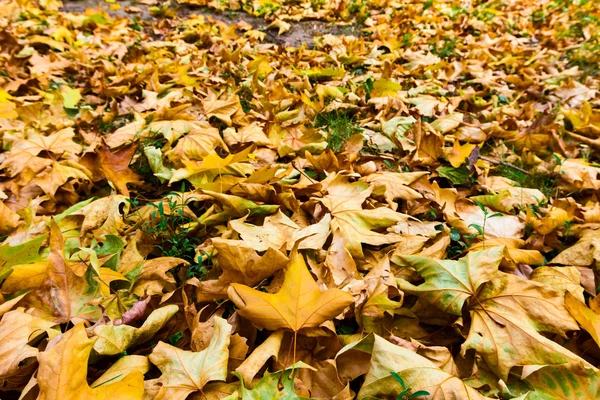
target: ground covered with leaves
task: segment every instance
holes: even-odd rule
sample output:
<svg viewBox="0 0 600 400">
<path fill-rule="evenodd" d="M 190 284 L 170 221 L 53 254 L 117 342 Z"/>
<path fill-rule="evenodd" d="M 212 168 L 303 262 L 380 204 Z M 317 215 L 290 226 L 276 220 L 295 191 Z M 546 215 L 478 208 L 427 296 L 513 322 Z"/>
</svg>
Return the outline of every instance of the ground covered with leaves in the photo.
<svg viewBox="0 0 600 400">
<path fill-rule="evenodd" d="M 233 25 L 193 12 L 179 18 L 175 5 L 148 0 L 123 7 L 116 1 L 83 13 L 64 12 L 57 0 L 4 0 L 0 2 L 0 318 L 0 398 L 52 400 L 215 399 L 591 399 L 600 398 L 600 297 L 595 297 L 600 281 L 600 188 L 599 3 L 591 0 L 512 1 L 314 0 L 187 1 L 220 12 L 245 12 L 266 22 L 257 27 L 243 20 Z M 287 46 L 273 37 L 311 19 L 338 27 L 312 39 L 312 45 Z M 156 19 L 134 17 L 142 8 Z"/>
</svg>

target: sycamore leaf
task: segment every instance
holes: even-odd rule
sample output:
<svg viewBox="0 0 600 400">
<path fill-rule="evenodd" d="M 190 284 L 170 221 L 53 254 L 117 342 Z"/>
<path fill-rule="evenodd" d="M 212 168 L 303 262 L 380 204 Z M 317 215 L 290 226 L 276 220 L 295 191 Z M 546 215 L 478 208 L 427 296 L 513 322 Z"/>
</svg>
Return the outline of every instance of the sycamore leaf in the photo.
<svg viewBox="0 0 600 400">
<path fill-rule="evenodd" d="M 82 98 L 80 89 L 74 89 L 65 84 L 60 87 L 61 97 L 62 95 L 63 106 L 68 109 L 76 109 L 79 102 Z"/>
<path fill-rule="evenodd" d="M 227 375 L 227 361 L 229 357 L 229 347 L 231 332 L 231 326 L 222 318 L 214 317 L 214 332 L 209 346 L 204 350 L 200 352 L 185 351 L 162 342 L 157 345 L 149 357 L 150 361 L 160 369 L 162 375 L 152 383 L 160 389 L 155 399 L 183 400 L 191 393 L 202 390 L 209 381 L 224 381 Z"/>
<path fill-rule="evenodd" d="M 171 276 L 167 275 L 168 271 L 180 265 L 186 266 L 190 264 L 183 259 L 172 257 L 160 257 L 144 262 L 139 273 L 135 278 L 135 282 L 132 288 L 132 292 L 139 296 L 164 294 L 165 289 L 167 292 L 175 290 L 175 279 Z"/>
<path fill-rule="evenodd" d="M 466 143 L 462 145 L 457 141 L 455 141 L 454 145 L 451 151 L 448 156 L 448 160 L 453 168 L 459 168 L 469 157 L 473 151 L 477 147 L 474 144 Z"/>
<path fill-rule="evenodd" d="M 225 123 L 230 127 L 232 123 L 231 118 L 236 112 L 241 111 L 241 107 L 237 96 L 233 96 L 226 100 L 207 100 L 203 101 L 203 105 L 204 111 L 207 117 L 213 116 L 219 119 Z"/>
<path fill-rule="evenodd" d="M 129 355 L 121 358 L 117 361 L 104 372 L 101 377 L 100 377 L 90 385 L 93 388 L 110 383 L 118 382 L 122 380 L 134 371 L 139 371 L 142 375 L 148 372 L 150 368 L 150 364 L 148 358 L 145 356 L 133 355 Z"/>
<path fill-rule="evenodd" d="M 37 379 L 40 390 L 38 400 L 141 400 L 144 390 L 142 373 L 137 370 L 132 371 L 119 381 L 107 383 L 91 389 L 86 380 L 88 359 L 94 343 L 94 339 L 88 339 L 83 324 L 79 324 L 65 333 L 56 345 L 38 355 L 39 367 Z"/>
<path fill-rule="evenodd" d="M 100 288 L 99 283 L 96 279 L 98 273 L 91 267 L 87 268 L 82 276 L 78 276 L 67 263 L 64 256 L 64 242 L 62 233 L 56 222 L 52 221 L 50 227 L 50 253 L 48 257 L 48 264 L 39 287 L 36 291 L 27 295 L 25 299 L 26 304 L 40 309 L 49 315 L 54 316 L 56 321 L 62 323 L 75 319 L 82 319 L 97 320 L 101 314 L 100 308 L 91 303 L 99 296 Z"/>
<path fill-rule="evenodd" d="M 332 214 L 331 230 L 335 231 L 339 229 L 340 233 L 345 239 L 347 248 L 353 257 L 359 257 L 363 255 L 361 243 L 376 245 L 390 244 L 400 240 L 401 236 L 394 234 L 385 234 L 377 232 L 375 230 L 389 227 L 400 222 L 408 221 L 408 216 L 394 211 L 386 207 L 381 207 L 373 209 L 363 209 L 362 204 L 374 189 L 364 182 L 349 183 L 347 177 L 340 175 L 331 182 L 327 194 L 323 199 L 318 199 Z"/>
<path fill-rule="evenodd" d="M 423 197 L 420 193 L 409 186 L 422 177 L 428 174 L 427 172 L 393 173 L 395 172 L 382 172 L 380 173 L 374 173 L 360 179 L 366 182 L 374 185 L 372 195 L 383 195 L 385 199 L 391 207 L 394 207 L 394 201 L 398 199 L 409 200 L 415 200 Z"/>
<path fill-rule="evenodd" d="M 219 265 L 223 272 L 218 280 L 207 280 L 198 283 L 197 290 L 197 301 L 208 301 L 227 297 L 227 288 L 232 283 L 240 283 L 251 287 L 257 285 L 263 280 L 271 276 L 277 271 L 283 268 L 287 264 L 288 259 L 283 253 L 271 247 L 267 248 L 266 252 L 262 256 L 257 254 L 256 249 L 244 241 L 221 239 L 213 239 L 212 242 L 218 253 L 217 258 Z"/>
<path fill-rule="evenodd" d="M 299 226 L 279 210 L 278 212 L 273 215 L 264 218 L 263 225 L 259 226 L 252 225 L 245 222 L 245 217 L 238 220 L 234 220 L 230 222 L 231 227 L 240 234 L 241 238 L 256 251 L 266 251 L 270 248 L 278 249 L 282 248 L 289 239 L 295 233 L 299 233 Z"/>
<path fill-rule="evenodd" d="M 587 267 L 600 262 L 600 238 L 598 238 L 597 231 L 589 229 L 581 232 L 579 240 L 574 244 L 564 250 L 551 260 L 552 264 L 583 266 Z"/>
<path fill-rule="evenodd" d="M 253 145 L 240 152 L 235 154 L 230 154 L 223 158 L 218 155 L 213 149 L 206 155 L 202 157 L 202 161 L 190 161 L 182 160 L 185 167 L 174 172 L 169 183 L 177 182 L 183 179 L 186 179 L 193 183 L 197 181 L 202 183 L 202 178 L 208 177 L 212 179 L 223 174 L 229 174 L 236 173 L 235 168 L 237 164 L 249 160 L 251 152 L 255 149 Z"/>
<path fill-rule="evenodd" d="M 241 197 L 213 192 L 212 191 L 204 190 L 203 192 L 221 203 L 226 214 L 235 217 L 241 217 L 247 214 L 251 216 L 264 215 L 269 215 L 274 213 L 279 209 L 279 205 L 260 205 L 250 200 L 245 199 Z"/>
<path fill-rule="evenodd" d="M 242 377 L 238 372 L 233 372 L 234 377 L 235 376 L 243 382 L 240 386 L 242 399 L 254 400 L 271 399 L 279 398 L 293 400 L 308 400 L 308 398 L 296 395 L 294 388 L 294 378 L 299 368 L 317 370 L 299 361 L 298 362 L 282 371 L 272 373 L 266 372 L 260 381 L 251 389 L 247 389 L 244 384 Z"/>
<path fill-rule="evenodd" d="M 566 336 L 567 331 L 579 329 L 577 325 L 566 309 L 558 292 L 546 285 L 496 271 L 502 258 L 503 246 L 491 249 L 474 252 L 459 261 L 441 261 L 419 257 L 409 256 L 403 258 L 425 279 L 424 283 L 416 287 L 402 280 L 398 280 L 400 289 L 416 294 L 426 302 L 430 303 L 447 312 L 460 316 L 465 305 L 471 316 L 471 326 L 466 341 L 462 346 L 463 355 L 468 349 L 473 349 L 485 359 L 489 368 L 505 381 L 511 368 L 516 365 L 572 364 L 581 365 L 586 364 L 583 360 L 554 342 L 542 336 L 537 332 L 550 332 Z"/>
<path fill-rule="evenodd" d="M 74 130 L 71 128 L 65 128 L 47 136 L 43 136 L 34 132 L 29 133 L 27 140 L 22 140 L 15 143 L 12 149 L 13 153 L 16 150 L 25 152 L 35 156 L 44 151 L 50 152 L 59 156 L 66 155 L 79 154 L 82 150 L 82 146 L 73 141 L 75 134 Z"/>
<path fill-rule="evenodd" d="M 445 166 L 439 166 L 436 170 L 440 176 L 449 179 L 454 185 L 459 185 L 467 183 L 471 174 L 470 170 L 466 166 L 462 166 L 458 168 L 451 167 Z"/>
<path fill-rule="evenodd" d="M 387 121 L 382 124 L 382 130 L 388 137 L 392 137 L 399 138 L 405 135 L 405 133 L 409 131 L 414 123 L 416 122 L 416 119 L 411 116 L 407 117 L 395 117 Z"/>
<path fill-rule="evenodd" d="M 118 191 L 126 196 L 129 196 L 129 190 L 127 186 L 128 183 L 139 184 L 142 182 L 140 176 L 129 167 L 132 157 L 136 150 L 135 146 L 124 147 L 113 153 L 107 146 L 103 146 L 98 153 L 100 169 L 106 178 Z"/>
<path fill-rule="evenodd" d="M 558 292 L 547 286 L 508 274 L 500 273 L 496 278 L 485 285 L 475 301 L 470 301 L 471 326 L 468 337 L 462 347 L 462 355 L 469 349 L 473 349 L 486 360 L 487 365 L 499 377 L 505 381 L 512 366 L 529 365 L 546 365 L 569 364 L 574 368 L 591 367 L 587 362 L 538 332 L 549 332 L 566 336 L 566 332 L 579 328 L 565 307 L 562 299 Z"/>
<path fill-rule="evenodd" d="M 242 382 L 251 383 L 256 374 L 263 368 L 268 359 L 272 357 L 276 358 L 280 350 L 285 333 L 285 330 L 278 330 L 274 332 L 258 346 L 254 350 L 243 362 L 236 370 L 237 376 Z"/>
<path fill-rule="evenodd" d="M 55 195 L 57 190 L 71 179 L 86 181 L 91 181 L 91 172 L 87 170 L 83 166 L 67 161 L 62 161 L 60 162 L 54 162 L 36 177 L 33 181 L 35 183 L 47 194 L 51 196 Z"/>
<path fill-rule="evenodd" d="M 457 400 L 468 399 L 488 399 L 456 377 L 440 369 L 431 361 L 403 347 L 393 344 L 379 336 L 372 333 L 359 341 L 348 345 L 339 351 L 336 357 L 336 362 L 340 365 L 355 363 L 367 357 L 370 361 L 368 366 L 357 371 L 348 370 L 351 378 L 366 372 L 363 384 L 356 399 L 385 398 L 396 398 L 404 388 L 411 388 L 415 390 L 423 390 L 429 393 L 428 398 L 441 400 L 453 399 Z M 390 372 L 397 373 L 405 384 L 403 388 Z"/>
<path fill-rule="evenodd" d="M 18 370 L 30 364 L 29 358 L 35 358 L 38 353 L 38 349 L 27 343 L 34 341 L 37 337 L 47 333 L 51 338 L 61 333 L 59 329 L 53 328 L 57 325 L 49 320 L 37 317 L 26 312 L 21 308 L 5 313 L 0 322 L 0 379 L 5 380 L 17 374 Z"/>
<path fill-rule="evenodd" d="M 525 380 L 535 391 L 528 394 L 524 399 L 531 400 L 559 399 L 582 400 L 600 398 L 600 372 L 591 370 L 580 372 L 570 370 L 568 367 L 560 366 L 546 366 L 530 374 Z"/>
<path fill-rule="evenodd" d="M 20 218 L 18 214 L 12 210 L 2 201 L 0 201 L 0 234 L 7 235 L 11 233 L 18 225 Z"/>
<path fill-rule="evenodd" d="M 405 256 L 400 258 L 406 263 L 417 270 L 421 276 L 425 278 L 425 283 L 418 286 L 414 286 L 408 282 L 398 279 L 400 289 L 419 295 L 422 300 L 434 305 L 444 311 L 461 317 L 463 307 L 466 301 L 477 294 L 481 286 L 492 279 L 496 274 L 503 256 L 504 247 L 496 247 L 492 249 L 473 252 L 457 261 L 445 260 L 437 260 L 426 257 L 414 256 Z"/>
<path fill-rule="evenodd" d="M 200 160 L 211 153 L 216 148 L 221 148 L 227 151 L 227 147 L 221 137 L 219 130 L 213 127 L 206 121 L 196 123 L 188 122 L 190 130 L 187 134 L 177 141 L 176 146 L 165 153 L 166 157 L 174 162 L 179 159 Z"/>
<path fill-rule="evenodd" d="M 3 276 L 4 270 L 12 266 L 20 264 L 25 264 L 43 260 L 43 256 L 39 254 L 41 245 L 48 238 L 47 233 L 30 240 L 14 246 L 12 246 L 8 243 L 0 246 L 0 272 L 0 276 Z"/>
<path fill-rule="evenodd" d="M 438 119 L 434 121 L 431 125 L 433 129 L 442 134 L 444 134 L 456 128 L 460 125 L 463 120 L 463 114 L 459 113 L 454 113 Z"/>
<path fill-rule="evenodd" d="M 256 123 L 253 123 L 237 130 L 228 127 L 223 133 L 224 141 L 230 146 L 240 143 L 253 143 L 257 145 L 271 146 L 272 142 L 267 138 L 262 127 Z"/>
<path fill-rule="evenodd" d="M 199 125 L 192 121 L 182 120 L 162 120 L 152 122 L 146 126 L 145 130 L 148 132 L 145 136 L 160 134 L 167 140 L 167 144 L 165 146 L 165 150 L 171 147 L 172 143 L 181 137 L 189 133 L 197 133 L 205 125 Z M 222 141 L 215 141 L 215 143 L 222 143 Z"/>
<path fill-rule="evenodd" d="M 569 292 L 565 292 L 565 306 L 569 312 L 577 321 L 592 337 L 596 343 L 600 344 L 600 315 L 597 314 Z"/>
<path fill-rule="evenodd" d="M 354 301 L 352 296 L 348 293 L 338 289 L 332 289 L 322 292 L 308 270 L 303 257 L 297 253 L 292 253 L 291 261 L 285 272 L 285 279 L 278 293 L 274 294 L 264 293 L 241 284 L 231 284 L 228 290 L 229 297 L 239 309 L 238 313 L 256 324 L 269 330 L 288 329 L 296 332 L 303 328 L 314 328 L 338 315 L 343 309 Z"/>
<path fill-rule="evenodd" d="M 95 328 L 93 332 L 99 338 L 94 345 L 94 349 L 98 354 L 105 355 L 115 355 L 123 352 L 130 347 L 143 343 L 151 339 L 155 333 L 159 331 L 177 312 L 179 308 L 175 305 L 169 305 L 153 311 L 139 328 L 129 325 L 124 324 L 118 325 L 100 325 Z"/>
</svg>

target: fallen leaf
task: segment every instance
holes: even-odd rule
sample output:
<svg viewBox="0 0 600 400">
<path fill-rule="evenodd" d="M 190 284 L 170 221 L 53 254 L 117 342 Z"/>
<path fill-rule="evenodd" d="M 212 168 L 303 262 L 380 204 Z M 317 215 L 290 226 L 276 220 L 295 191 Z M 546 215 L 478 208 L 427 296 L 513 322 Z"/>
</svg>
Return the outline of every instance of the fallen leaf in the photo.
<svg viewBox="0 0 600 400">
<path fill-rule="evenodd" d="M 269 330 L 288 329 L 296 332 L 303 328 L 314 328 L 338 315 L 344 308 L 354 302 L 351 295 L 338 289 L 332 289 L 322 292 L 310 274 L 302 256 L 296 253 L 291 256 L 291 261 L 285 272 L 285 280 L 279 292 L 275 294 L 264 293 L 241 284 L 231 284 L 228 290 L 228 296 L 239 309 L 238 313 L 256 324 Z"/>
<path fill-rule="evenodd" d="M 59 342 L 53 347 L 43 352 L 38 355 L 39 367 L 37 378 L 40 391 L 38 400 L 63 399 L 99 399 L 138 400 L 142 398 L 144 391 L 142 373 L 138 370 L 134 370 L 128 374 L 120 381 L 107 383 L 98 387 L 92 388 L 87 384 L 87 364 L 94 340 L 87 338 L 83 324 L 79 324 L 64 334 Z"/>
</svg>

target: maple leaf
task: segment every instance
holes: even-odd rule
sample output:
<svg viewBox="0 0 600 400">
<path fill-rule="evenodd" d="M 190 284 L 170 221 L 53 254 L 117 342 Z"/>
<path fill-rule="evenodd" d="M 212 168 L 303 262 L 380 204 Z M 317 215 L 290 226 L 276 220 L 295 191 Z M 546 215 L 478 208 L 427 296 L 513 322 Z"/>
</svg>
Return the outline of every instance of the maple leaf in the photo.
<svg viewBox="0 0 600 400">
<path fill-rule="evenodd" d="M 105 355 L 115 355 L 123 352 L 132 346 L 143 343 L 151 339 L 155 333 L 159 331 L 178 311 L 177 305 L 169 305 L 153 311 L 139 328 L 129 325 L 124 324 L 118 325 L 113 324 L 109 325 L 101 325 L 96 327 L 93 332 L 98 338 L 94 345 L 94 349 L 98 354 Z"/>
<path fill-rule="evenodd" d="M 224 122 L 230 127 L 232 123 L 231 118 L 232 115 L 241 110 L 239 100 L 237 96 L 233 96 L 226 100 L 207 100 L 203 101 L 203 106 L 206 116 L 209 117 L 214 116 Z"/>
<path fill-rule="evenodd" d="M 406 388 L 413 388 L 427 392 L 429 397 L 433 399 L 488 399 L 456 377 L 440 369 L 431 361 L 403 347 L 393 344 L 379 336 L 371 333 L 360 341 L 348 345 L 339 351 L 335 360 L 341 365 L 348 364 L 363 359 L 362 354 L 370 354 L 370 362 L 367 368 L 362 367 L 354 370 L 349 369 L 347 373 L 352 377 L 366 373 L 363 384 L 356 398 L 365 399 L 382 396 L 395 397 Z M 403 387 L 391 373 L 397 374 L 403 382 Z"/>
<path fill-rule="evenodd" d="M 400 239 L 399 235 L 374 232 L 374 230 L 389 227 L 399 222 L 405 222 L 409 217 L 385 207 L 364 210 L 361 206 L 374 189 L 365 182 L 348 183 L 348 178 L 339 174 L 329 185 L 327 195 L 321 199 L 317 199 L 332 213 L 331 227 L 332 231 L 338 230 L 345 240 L 347 249 L 355 257 L 363 256 L 361 243 L 376 245 L 390 244 L 396 242 Z"/>
<path fill-rule="evenodd" d="M 353 297 L 348 293 L 335 288 L 322 292 L 310 274 L 301 255 L 293 252 L 291 256 L 291 261 L 285 272 L 285 279 L 279 291 L 275 294 L 264 293 L 241 284 L 232 283 L 228 290 L 228 296 L 235 304 L 239 308 L 238 313 L 256 324 L 269 330 L 288 329 L 296 332 L 303 328 L 317 327 L 322 323 L 335 317 L 347 306 L 353 302 Z"/>
<path fill-rule="evenodd" d="M 570 313 L 577 321 L 592 337 L 596 343 L 600 343 L 600 315 L 589 308 L 580 300 L 571 294 L 568 291 L 565 295 L 565 306 Z"/>
<path fill-rule="evenodd" d="M 49 320 L 32 315 L 21 308 L 6 313 L 0 322 L 0 365 L 0 379 L 9 381 L 22 370 L 31 365 L 30 358 L 35 358 L 38 353 L 38 348 L 28 345 L 32 340 L 46 333 L 52 338 L 58 335 L 60 331 L 54 328 L 56 324 Z"/>
<path fill-rule="evenodd" d="M 227 362 L 229 355 L 228 347 L 230 342 L 231 327 L 223 318 L 215 317 L 214 322 L 214 332 L 210 343 L 206 349 L 200 352 L 185 351 L 161 342 L 155 348 L 149 357 L 150 361 L 160 369 L 163 374 L 153 382 L 159 391 L 154 399 L 183 400 L 191 393 L 201 390 L 210 381 L 219 380 L 224 381 L 227 375 Z"/>
<path fill-rule="evenodd" d="M 38 289 L 26 296 L 26 303 L 39 309 L 54 317 L 59 322 L 82 319 L 97 320 L 101 315 L 100 309 L 92 304 L 93 300 L 97 298 L 100 290 L 98 281 L 96 280 L 97 272 L 91 267 L 86 268 L 83 276 L 78 276 L 67 263 L 64 256 L 64 240 L 60 229 L 56 222 L 52 220 L 50 228 L 50 253 L 48 257 L 48 265 L 42 270 L 44 274 Z"/>
<path fill-rule="evenodd" d="M 557 292 L 548 286 L 497 271 L 502 256 L 503 248 L 499 247 L 471 253 L 459 261 L 440 261 L 423 257 L 407 256 L 403 258 L 425 279 L 425 283 L 416 287 L 402 280 L 398 280 L 399 287 L 403 290 L 413 293 L 442 310 L 460 316 L 466 303 L 472 319 L 468 336 L 462 347 L 463 354 L 469 349 L 473 349 L 485 359 L 488 366 L 502 379 L 506 379 L 511 368 L 516 365 L 530 365 L 561 364 L 572 363 L 582 365 L 586 363 L 574 354 L 541 335 L 537 332 L 552 332 L 565 336 L 568 331 L 578 329 Z"/>
<path fill-rule="evenodd" d="M 113 184 L 118 191 L 126 196 L 129 196 L 129 190 L 127 186 L 128 183 L 138 184 L 142 183 L 141 177 L 129 167 L 132 157 L 136 150 L 134 146 L 125 147 L 115 152 L 110 151 L 107 146 L 102 146 L 98 153 L 99 168 L 109 182 Z"/>
<path fill-rule="evenodd" d="M 294 377 L 299 368 L 315 369 L 301 362 L 299 362 L 284 370 L 273 373 L 266 372 L 260 381 L 251 389 L 247 389 L 243 384 L 240 386 L 242 398 L 247 399 L 254 399 L 258 400 L 268 398 L 283 398 L 292 400 L 304 400 L 309 398 L 296 395 L 294 388 Z M 242 380 L 241 374 L 235 372 L 232 374 Z"/>
<path fill-rule="evenodd" d="M 198 283 L 197 290 L 197 299 L 201 301 L 227 297 L 227 288 L 232 283 L 240 283 L 251 287 L 258 284 L 263 280 L 271 276 L 286 265 L 288 261 L 287 257 L 279 251 L 270 246 L 262 256 L 256 253 L 255 248 L 250 246 L 247 242 L 222 239 L 213 239 L 212 242 L 216 250 L 218 251 L 217 258 L 219 265 L 223 272 L 218 280 L 207 280 Z"/>
<path fill-rule="evenodd" d="M 23 140 L 16 142 L 11 150 L 13 153 L 16 150 L 24 152 L 36 156 L 42 152 L 48 152 L 60 156 L 66 156 L 79 154 L 82 150 L 82 146 L 73 141 L 75 134 L 74 130 L 71 128 L 66 128 L 47 136 L 43 136 L 32 131 L 28 136 L 27 140 Z"/>
<path fill-rule="evenodd" d="M 74 400 L 78 399 L 99 400 L 113 399 L 118 400 L 140 400 L 144 394 L 143 375 L 137 370 L 132 371 L 120 381 L 107 383 L 97 387 L 91 388 L 86 381 L 88 359 L 95 340 L 87 338 L 83 324 L 78 324 L 64 334 L 55 346 L 39 354 L 38 384 L 40 389 L 39 400 L 54 400 L 65 399 Z"/>
</svg>

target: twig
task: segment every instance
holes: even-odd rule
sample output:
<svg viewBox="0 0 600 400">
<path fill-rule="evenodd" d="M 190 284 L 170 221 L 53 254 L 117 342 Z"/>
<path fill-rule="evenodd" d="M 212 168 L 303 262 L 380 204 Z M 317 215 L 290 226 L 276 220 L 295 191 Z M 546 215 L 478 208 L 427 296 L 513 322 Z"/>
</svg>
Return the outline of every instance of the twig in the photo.
<svg viewBox="0 0 600 400">
<path fill-rule="evenodd" d="M 505 166 L 516 170 L 527 175 L 532 175 L 527 171 L 519 167 L 507 162 L 499 160 L 492 159 L 484 156 L 479 156 L 479 158 L 485 161 L 492 163 L 492 164 Z"/>
<path fill-rule="evenodd" d="M 568 131 L 564 130 L 566 131 L 564 132 L 573 138 L 576 139 L 585 144 L 597 148 L 595 149 L 600 149 L 600 139 L 591 139 L 591 138 Z"/>
</svg>

